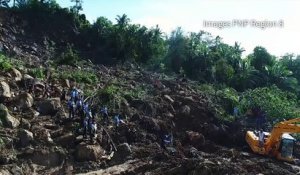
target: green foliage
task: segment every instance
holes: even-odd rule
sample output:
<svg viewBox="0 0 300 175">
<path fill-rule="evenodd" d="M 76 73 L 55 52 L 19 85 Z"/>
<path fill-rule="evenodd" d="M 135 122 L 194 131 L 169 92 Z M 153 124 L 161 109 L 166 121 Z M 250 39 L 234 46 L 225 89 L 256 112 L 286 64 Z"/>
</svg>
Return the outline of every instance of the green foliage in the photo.
<svg viewBox="0 0 300 175">
<path fill-rule="evenodd" d="M 239 103 L 239 107 L 243 113 L 255 106 L 259 107 L 265 111 L 270 118 L 288 119 L 298 117 L 300 117 L 299 109 L 297 109 L 298 105 L 297 98 L 295 94 L 287 92 L 285 92 L 281 90 L 275 86 L 271 86 L 273 87 L 269 87 L 257 88 L 253 90 L 249 90 L 243 93 L 241 97 L 241 101 Z"/>
<path fill-rule="evenodd" d="M 127 90 L 124 92 L 124 97 L 126 97 L 130 99 L 144 99 L 147 93 L 147 92 L 144 87 L 140 86 L 137 87 L 133 89 Z"/>
<path fill-rule="evenodd" d="M 97 75 L 92 72 L 85 71 L 81 70 L 75 70 L 77 71 L 65 72 L 61 73 L 60 76 L 61 78 L 66 79 L 72 79 L 79 83 L 96 84 L 97 84 L 98 80 L 98 79 Z"/>
<path fill-rule="evenodd" d="M 215 104 L 213 105 L 216 105 L 210 107 L 212 111 L 215 111 L 218 117 L 223 120 L 230 121 L 234 120 L 233 116 L 232 115 L 231 116 L 233 107 L 237 106 L 238 104 L 239 99 L 239 95 L 237 91 L 235 89 L 224 86 L 219 86 L 208 84 L 202 84 L 195 87 L 198 93 L 203 93 L 209 96 L 213 103 L 209 105 Z"/>
<path fill-rule="evenodd" d="M 216 78 L 218 81 L 218 82 L 222 83 L 226 83 L 230 81 L 234 74 L 234 70 L 231 65 L 227 64 L 226 60 L 222 59 L 221 59 L 217 61 L 216 66 Z"/>
<path fill-rule="evenodd" d="M 79 11 L 83 10 L 82 9 L 82 5 L 83 1 L 81 0 L 72 0 L 70 1 L 75 3 L 74 7 L 73 5 L 72 8 L 78 15 Z"/>
<path fill-rule="evenodd" d="M 78 55 L 71 46 L 68 46 L 65 52 L 63 52 L 57 61 L 57 64 L 62 65 L 67 65 L 76 66 L 78 62 L 80 59 Z"/>
<path fill-rule="evenodd" d="M 43 68 L 33 68 L 29 70 L 29 74 L 34 77 L 40 79 L 44 79 L 46 77 L 45 73 L 45 69 Z"/>
<path fill-rule="evenodd" d="M 13 67 L 11 63 L 8 58 L 0 53 L 0 70 L 7 71 L 8 71 Z"/>
<path fill-rule="evenodd" d="M 100 91 L 100 95 L 104 102 L 105 100 L 106 104 L 108 102 L 112 100 L 113 100 L 117 93 L 119 89 L 119 88 L 113 85 L 108 85 L 110 86 L 107 86 L 103 89 Z"/>
<path fill-rule="evenodd" d="M 258 46 L 254 48 L 253 56 L 252 54 L 251 59 L 251 65 L 253 65 L 257 70 L 262 71 L 266 68 L 264 67 L 273 65 L 274 61 L 274 58 L 269 54 L 265 48 Z"/>
</svg>

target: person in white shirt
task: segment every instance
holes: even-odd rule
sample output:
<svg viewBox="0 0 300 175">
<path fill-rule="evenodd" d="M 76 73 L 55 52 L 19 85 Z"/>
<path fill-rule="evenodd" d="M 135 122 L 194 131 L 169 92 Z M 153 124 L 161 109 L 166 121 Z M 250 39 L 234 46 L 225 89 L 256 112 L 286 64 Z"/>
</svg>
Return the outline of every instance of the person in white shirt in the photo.
<svg viewBox="0 0 300 175">
<path fill-rule="evenodd" d="M 261 128 L 258 134 L 259 140 L 259 146 L 262 147 L 264 146 L 264 137 L 265 137 L 264 133 L 262 129 Z"/>
</svg>

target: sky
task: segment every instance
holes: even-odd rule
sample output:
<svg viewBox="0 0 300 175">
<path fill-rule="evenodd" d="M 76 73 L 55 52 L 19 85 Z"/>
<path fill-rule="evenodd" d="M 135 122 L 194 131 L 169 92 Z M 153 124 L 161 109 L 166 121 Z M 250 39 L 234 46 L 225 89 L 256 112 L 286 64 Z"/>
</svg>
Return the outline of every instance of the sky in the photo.
<svg viewBox="0 0 300 175">
<path fill-rule="evenodd" d="M 83 12 L 89 21 L 94 22 L 99 16 L 103 16 L 114 22 L 117 15 L 125 14 L 131 19 L 131 23 L 138 23 L 150 27 L 159 26 L 164 33 L 168 34 L 177 27 L 181 27 L 185 32 L 198 32 L 202 30 L 209 32 L 214 36 L 220 36 L 225 43 L 232 45 L 237 41 L 245 50 L 244 55 L 251 53 L 255 46 L 264 46 L 272 55 L 281 56 L 287 53 L 291 53 L 300 54 L 300 44 L 298 44 L 300 40 L 300 0 L 110 0 L 83 0 Z M 63 7 L 69 7 L 73 4 L 68 0 L 56 0 Z M 222 28 L 222 24 L 227 26 Z M 262 27 L 265 23 L 265 28 Z"/>
</svg>

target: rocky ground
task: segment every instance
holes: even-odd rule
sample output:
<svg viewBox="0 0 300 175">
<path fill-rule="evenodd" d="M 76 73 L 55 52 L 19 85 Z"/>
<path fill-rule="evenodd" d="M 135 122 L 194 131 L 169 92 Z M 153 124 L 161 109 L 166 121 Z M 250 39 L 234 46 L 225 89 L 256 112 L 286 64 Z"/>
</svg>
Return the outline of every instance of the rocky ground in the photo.
<svg viewBox="0 0 300 175">
<path fill-rule="evenodd" d="M 77 131 L 79 118 L 69 119 L 65 103 L 59 100 L 60 93 L 53 93 L 51 98 L 43 98 L 37 93 L 28 93 L 23 83 L 33 78 L 24 72 L 14 69 L 9 72 L 1 72 L 0 76 L 1 84 L 1 97 L 2 103 L 0 107 L 2 123 L 0 130 L 1 141 L 0 170 L 1 174 L 131 174 L 265 174 L 296 174 L 300 172 L 300 168 L 297 166 L 252 154 L 248 149 L 244 141 L 244 134 L 238 124 L 222 122 L 216 115 L 216 105 L 212 103 L 211 97 L 193 88 L 194 82 L 184 79 L 167 77 L 145 71 L 131 65 L 131 67 L 119 67 L 111 68 L 103 67 L 97 70 L 101 80 L 97 86 L 103 89 L 112 83 L 116 87 L 122 87 L 122 91 L 118 88 L 116 94 L 144 87 L 143 95 L 137 96 L 127 96 L 119 103 L 110 109 L 110 119 L 114 113 L 121 112 L 126 118 L 126 124 L 116 128 L 111 121 L 110 126 L 102 126 L 101 117 L 97 115 L 97 121 L 100 127 L 96 141 L 92 143 L 88 140 L 84 140 Z M 163 149 L 161 145 L 160 133 L 172 132 L 174 136 L 174 146 Z M 98 97 L 91 95 L 86 99 L 95 106 L 99 108 Z M 60 84 L 55 84 L 57 89 L 68 88 L 70 83 Z"/>
</svg>

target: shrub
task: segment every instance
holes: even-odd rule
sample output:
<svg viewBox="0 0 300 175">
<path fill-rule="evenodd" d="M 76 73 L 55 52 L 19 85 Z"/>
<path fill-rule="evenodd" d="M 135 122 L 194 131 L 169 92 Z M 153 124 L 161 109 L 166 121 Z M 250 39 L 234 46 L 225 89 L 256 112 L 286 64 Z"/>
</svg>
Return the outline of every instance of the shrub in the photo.
<svg viewBox="0 0 300 175">
<path fill-rule="evenodd" d="M 61 55 L 57 61 L 57 64 L 62 65 L 67 65 L 76 66 L 78 62 L 80 59 L 77 52 L 73 50 L 71 46 L 68 46 L 67 50 L 61 54 Z"/>
<path fill-rule="evenodd" d="M 44 71 L 46 71 L 42 68 L 34 68 L 30 70 L 29 73 L 30 75 L 36 78 L 43 79 L 46 77 Z"/>
<path fill-rule="evenodd" d="M 118 88 L 117 87 L 113 85 L 110 85 L 106 87 L 100 91 L 100 96 L 103 100 L 104 102 L 108 102 L 114 98 L 118 91 Z"/>
<path fill-rule="evenodd" d="M 13 67 L 11 63 L 6 56 L 5 56 L 1 54 L 0 55 L 0 69 L 6 71 L 8 71 Z"/>
<path fill-rule="evenodd" d="M 98 82 L 98 78 L 97 75 L 91 72 L 81 71 L 83 70 L 77 70 L 79 71 L 69 72 L 63 72 L 60 76 L 61 78 L 66 79 L 72 79 L 79 83 L 96 84 Z"/>
<path fill-rule="evenodd" d="M 269 117 L 269 118 L 273 120 L 277 119 L 281 120 L 284 119 L 288 119 L 298 117 L 300 117 L 300 114 L 298 109 L 297 108 L 298 103 L 296 95 L 292 93 L 283 91 L 278 88 L 275 86 L 270 86 L 272 87 L 255 88 L 257 89 L 249 90 L 247 91 L 242 94 L 241 99 L 239 103 L 239 107 L 243 113 L 244 112 L 245 112 L 249 109 L 255 106 L 259 106 L 262 110 L 264 110 Z"/>
</svg>

